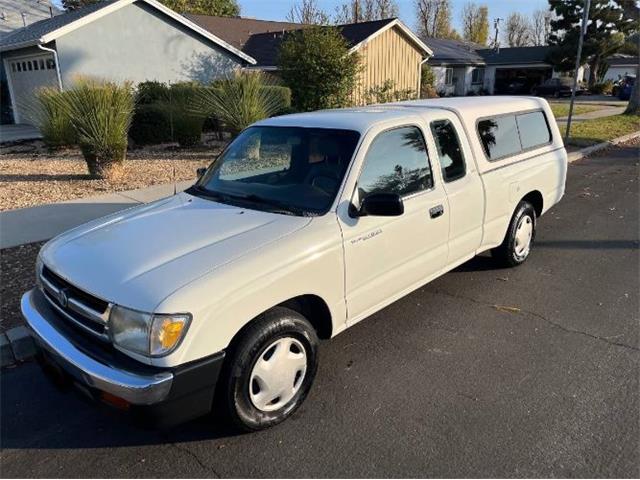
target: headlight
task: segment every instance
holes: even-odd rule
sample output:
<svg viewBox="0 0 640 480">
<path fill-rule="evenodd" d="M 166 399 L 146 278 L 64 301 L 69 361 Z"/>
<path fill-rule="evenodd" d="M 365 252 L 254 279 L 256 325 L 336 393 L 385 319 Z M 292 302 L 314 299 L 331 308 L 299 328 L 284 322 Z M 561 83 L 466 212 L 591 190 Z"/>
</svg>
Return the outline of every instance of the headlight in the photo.
<svg viewBox="0 0 640 480">
<path fill-rule="evenodd" d="M 109 331 L 114 344 L 124 349 L 147 356 L 155 357 L 164 356 L 172 352 L 179 344 L 187 330 L 192 316 L 188 314 L 165 315 L 141 312 L 114 305 L 109 318 Z"/>
</svg>

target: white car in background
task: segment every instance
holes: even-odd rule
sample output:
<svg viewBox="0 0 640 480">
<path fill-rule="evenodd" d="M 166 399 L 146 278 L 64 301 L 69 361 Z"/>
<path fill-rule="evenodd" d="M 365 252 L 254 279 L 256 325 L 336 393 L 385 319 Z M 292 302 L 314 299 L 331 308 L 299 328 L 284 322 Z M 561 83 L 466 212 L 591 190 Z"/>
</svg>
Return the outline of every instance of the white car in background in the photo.
<svg viewBox="0 0 640 480">
<path fill-rule="evenodd" d="M 331 338 L 394 301 L 486 250 L 491 250 L 500 263 L 516 267 L 529 257 L 538 219 L 564 195 L 567 164 L 566 150 L 547 101 L 531 97 L 468 97 L 289 115 L 258 122 L 241 133 L 190 189 L 177 195 L 88 223 L 54 238 L 43 247 L 37 262 L 37 287 L 24 295 L 21 309 L 39 347 L 43 366 L 96 400 L 146 415 L 163 423 L 175 423 L 222 408 L 241 429 L 258 430 L 275 424 L 290 416 L 305 401 L 318 367 L 318 340 Z"/>
</svg>

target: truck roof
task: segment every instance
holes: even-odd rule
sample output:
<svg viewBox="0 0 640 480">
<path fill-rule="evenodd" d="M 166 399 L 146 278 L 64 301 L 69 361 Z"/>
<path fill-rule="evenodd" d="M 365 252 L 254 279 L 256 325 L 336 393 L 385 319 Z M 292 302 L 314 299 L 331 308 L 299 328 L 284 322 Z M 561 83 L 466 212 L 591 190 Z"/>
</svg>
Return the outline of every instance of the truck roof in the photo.
<svg viewBox="0 0 640 480">
<path fill-rule="evenodd" d="M 260 121 L 256 125 L 273 126 L 291 126 L 344 129 L 353 130 L 363 133 L 376 124 L 399 118 L 409 119 L 419 117 L 427 109 L 446 110 L 454 112 L 467 121 L 475 122 L 478 118 L 504 113 L 544 108 L 546 101 L 536 97 L 514 96 L 480 96 L 476 97 L 460 97 L 417 100 L 352 108 L 325 110 L 279 116 Z"/>
</svg>

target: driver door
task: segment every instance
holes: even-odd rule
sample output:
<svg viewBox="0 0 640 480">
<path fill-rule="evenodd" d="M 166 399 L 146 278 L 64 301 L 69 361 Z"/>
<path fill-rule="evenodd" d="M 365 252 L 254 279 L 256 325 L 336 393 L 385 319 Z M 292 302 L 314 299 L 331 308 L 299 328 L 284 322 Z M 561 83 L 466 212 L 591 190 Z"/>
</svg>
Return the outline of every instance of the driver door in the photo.
<svg viewBox="0 0 640 480">
<path fill-rule="evenodd" d="M 385 130 L 372 136 L 368 148 L 363 144 L 366 152 L 359 172 L 350 207 L 344 201 L 338 211 L 339 222 L 343 233 L 345 264 L 345 293 L 350 325 L 371 314 L 433 278 L 445 267 L 448 253 L 449 210 L 445 192 L 437 171 L 432 168 L 429 158 L 422 128 L 415 125 L 408 125 Z M 393 217 L 369 216 L 358 216 L 354 214 L 363 199 L 373 193 L 392 193 L 400 195 L 404 204 L 404 214 Z"/>
</svg>

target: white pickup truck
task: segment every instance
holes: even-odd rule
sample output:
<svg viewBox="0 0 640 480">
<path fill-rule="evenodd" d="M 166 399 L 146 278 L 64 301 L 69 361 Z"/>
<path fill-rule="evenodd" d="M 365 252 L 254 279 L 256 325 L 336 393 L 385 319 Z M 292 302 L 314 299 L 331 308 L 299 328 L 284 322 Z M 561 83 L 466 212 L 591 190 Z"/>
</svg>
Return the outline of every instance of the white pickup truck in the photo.
<svg viewBox="0 0 640 480">
<path fill-rule="evenodd" d="M 491 250 L 498 261 L 507 266 L 519 265 L 529 257 L 538 218 L 563 197 L 568 157 L 548 103 L 535 97 L 479 97 L 415 101 L 389 105 L 289 115 L 258 122 L 241 133 L 188 191 L 91 222 L 56 237 L 42 248 L 37 263 L 37 287 L 23 295 L 21 307 L 47 370 L 95 399 L 165 423 L 174 423 L 221 409 L 240 427 L 251 431 L 274 425 L 291 415 L 307 397 L 317 369 L 319 340 L 331 337 L 483 251 Z"/>
</svg>

